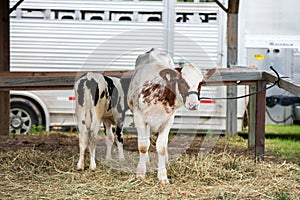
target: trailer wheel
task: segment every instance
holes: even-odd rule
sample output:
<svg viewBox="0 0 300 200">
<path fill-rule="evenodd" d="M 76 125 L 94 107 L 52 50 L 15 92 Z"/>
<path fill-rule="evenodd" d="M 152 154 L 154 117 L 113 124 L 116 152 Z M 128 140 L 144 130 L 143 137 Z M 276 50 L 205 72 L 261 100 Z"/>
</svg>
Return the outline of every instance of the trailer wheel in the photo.
<svg viewBox="0 0 300 200">
<path fill-rule="evenodd" d="M 16 134 L 27 134 L 30 132 L 32 125 L 34 125 L 38 126 L 42 125 L 42 117 L 40 112 L 36 105 L 34 104 L 30 101 L 26 99 L 18 98 L 13 98 L 10 103 L 10 132 Z"/>
</svg>

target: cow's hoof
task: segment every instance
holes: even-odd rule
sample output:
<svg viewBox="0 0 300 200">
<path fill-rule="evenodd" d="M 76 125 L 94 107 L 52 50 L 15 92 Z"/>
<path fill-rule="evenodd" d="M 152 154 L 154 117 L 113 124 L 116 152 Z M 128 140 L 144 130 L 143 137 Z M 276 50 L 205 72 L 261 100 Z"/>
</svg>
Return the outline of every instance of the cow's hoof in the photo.
<svg viewBox="0 0 300 200">
<path fill-rule="evenodd" d="M 138 174 L 137 172 L 136 177 L 137 178 L 143 180 L 145 179 L 145 174 Z"/>
<path fill-rule="evenodd" d="M 137 167 L 136 173 L 136 177 L 142 179 L 144 179 L 146 174 L 146 165 L 142 164 L 139 163 Z"/>
<path fill-rule="evenodd" d="M 169 180 L 167 179 L 162 179 L 164 180 L 159 180 L 160 184 L 164 185 L 169 184 Z"/>
<path fill-rule="evenodd" d="M 124 155 L 120 156 L 119 157 L 119 161 L 125 161 L 125 159 Z"/>
<path fill-rule="evenodd" d="M 138 168 L 136 173 L 136 177 L 139 179 L 145 179 L 145 174 L 146 176 L 145 170 L 143 169 Z"/>
<path fill-rule="evenodd" d="M 168 184 L 169 182 L 167 177 L 167 173 L 165 169 L 163 170 L 158 171 L 158 178 L 161 184 Z"/>
<path fill-rule="evenodd" d="M 79 171 L 83 171 L 84 169 L 84 167 L 77 167 L 78 172 Z"/>
<path fill-rule="evenodd" d="M 105 161 L 109 162 L 112 161 L 112 157 L 110 156 L 106 156 L 105 159 Z"/>
<path fill-rule="evenodd" d="M 77 170 L 80 171 L 84 170 L 84 164 L 82 164 L 78 163 L 77 166 Z"/>
<path fill-rule="evenodd" d="M 91 163 L 90 166 L 90 170 L 95 171 L 96 169 L 96 163 Z"/>
<path fill-rule="evenodd" d="M 96 167 L 90 167 L 91 172 L 92 171 L 95 171 L 96 169 Z"/>
</svg>

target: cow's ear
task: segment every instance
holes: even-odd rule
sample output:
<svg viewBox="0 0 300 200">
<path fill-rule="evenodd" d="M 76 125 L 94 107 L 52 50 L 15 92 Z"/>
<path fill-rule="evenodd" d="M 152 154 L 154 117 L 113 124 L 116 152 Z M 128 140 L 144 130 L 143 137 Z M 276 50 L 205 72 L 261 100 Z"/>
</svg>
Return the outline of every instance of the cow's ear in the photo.
<svg viewBox="0 0 300 200">
<path fill-rule="evenodd" d="M 176 67 L 175 70 L 177 70 L 180 74 L 183 68 L 181 67 Z"/>
<path fill-rule="evenodd" d="M 202 71 L 203 75 L 203 80 L 199 83 L 198 90 L 200 90 L 199 87 L 200 89 L 202 85 L 204 85 L 207 80 L 215 73 L 216 69 L 217 68 L 211 68 L 213 69 L 204 70 Z"/>
<path fill-rule="evenodd" d="M 173 81 L 178 79 L 178 72 L 172 69 L 164 69 L 160 71 L 159 74 L 164 80 L 169 81 Z"/>
<path fill-rule="evenodd" d="M 217 68 L 213 68 L 211 69 L 205 70 L 203 76 L 204 76 L 203 81 L 206 81 L 207 80 L 215 73 L 216 69 Z"/>
</svg>

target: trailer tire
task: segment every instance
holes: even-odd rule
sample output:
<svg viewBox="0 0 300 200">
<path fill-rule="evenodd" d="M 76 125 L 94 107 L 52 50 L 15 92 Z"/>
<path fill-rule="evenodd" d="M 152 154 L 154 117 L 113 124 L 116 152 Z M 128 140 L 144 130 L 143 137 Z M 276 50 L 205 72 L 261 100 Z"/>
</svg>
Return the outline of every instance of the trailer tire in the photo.
<svg viewBox="0 0 300 200">
<path fill-rule="evenodd" d="M 10 103 L 10 132 L 16 134 L 28 134 L 30 131 L 33 125 L 39 126 L 42 125 L 42 117 L 41 113 L 36 105 L 29 100 L 21 98 L 12 98 L 11 102 Z"/>
</svg>

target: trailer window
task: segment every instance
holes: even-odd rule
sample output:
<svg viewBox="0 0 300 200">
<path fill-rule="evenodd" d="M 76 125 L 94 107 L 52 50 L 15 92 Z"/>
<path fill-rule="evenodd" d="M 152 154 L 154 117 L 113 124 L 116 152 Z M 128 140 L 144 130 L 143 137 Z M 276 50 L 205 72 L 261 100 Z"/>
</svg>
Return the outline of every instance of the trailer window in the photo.
<svg viewBox="0 0 300 200">
<path fill-rule="evenodd" d="M 193 13 L 177 13 L 176 23 L 177 22 L 187 22 L 191 21 L 192 17 L 193 17 Z"/>
<path fill-rule="evenodd" d="M 51 13 L 51 19 L 55 19 L 62 20 L 69 19 L 74 20 L 75 18 L 75 11 L 73 10 L 52 10 Z"/>
<path fill-rule="evenodd" d="M 138 21 L 143 22 L 157 22 L 162 21 L 162 13 L 160 12 L 139 12 L 138 15 Z"/>
<path fill-rule="evenodd" d="M 110 12 L 110 20 L 113 21 L 132 21 L 133 17 L 133 12 L 125 12 L 114 11 Z"/>
<path fill-rule="evenodd" d="M 104 11 L 81 11 L 81 19 L 84 20 L 97 20 L 101 21 L 104 20 Z"/>
<path fill-rule="evenodd" d="M 158 17 L 149 17 L 147 21 L 149 22 L 153 21 L 151 22 L 160 21 L 162 20 Z"/>
<path fill-rule="evenodd" d="M 74 19 L 73 16 L 65 15 L 67 16 L 63 16 L 61 17 L 62 21 L 64 19 L 69 19 L 73 20 Z"/>
<path fill-rule="evenodd" d="M 42 10 L 38 9 L 21 9 L 21 17 L 24 18 L 33 18 L 44 19 L 45 17 L 45 10 L 41 9 Z"/>
<path fill-rule="evenodd" d="M 216 21 L 217 19 L 217 13 L 199 13 L 199 16 L 202 23 L 209 23 L 211 21 Z"/>
<path fill-rule="evenodd" d="M 128 16 L 123 16 L 119 18 L 119 21 L 132 21 L 130 17 Z"/>
<path fill-rule="evenodd" d="M 100 16 L 94 16 L 89 19 L 91 20 L 100 20 L 100 21 L 104 19 Z"/>
</svg>

